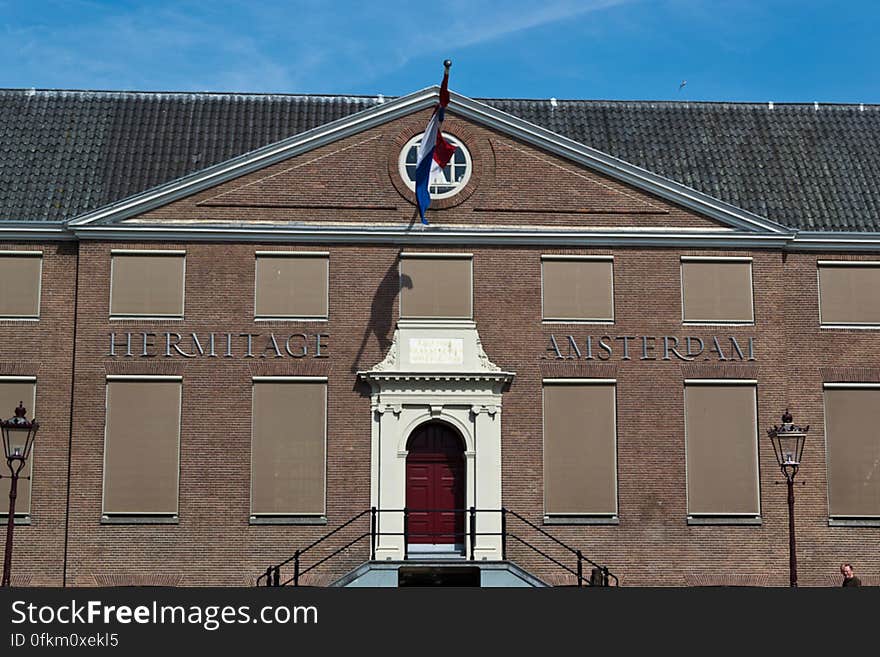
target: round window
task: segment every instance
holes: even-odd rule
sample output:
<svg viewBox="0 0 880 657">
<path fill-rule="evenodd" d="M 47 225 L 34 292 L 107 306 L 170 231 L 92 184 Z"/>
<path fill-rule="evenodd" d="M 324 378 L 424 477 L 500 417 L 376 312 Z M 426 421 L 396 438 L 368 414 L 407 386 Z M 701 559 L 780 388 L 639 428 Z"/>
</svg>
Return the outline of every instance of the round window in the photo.
<svg viewBox="0 0 880 657">
<path fill-rule="evenodd" d="M 429 192 L 432 198 L 437 199 L 448 198 L 460 192 L 466 185 L 470 178 L 472 169 L 472 160 L 469 152 L 460 140 L 444 132 L 443 136 L 447 143 L 456 149 L 449 163 L 429 181 Z M 399 170 L 401 177 L 410 190 L 415 190 L 415 182 L 418 148 L 421 142 L 422 135 L 417 135 L 408 141 L 401 151 L 399 158 Z"/>
</svg>

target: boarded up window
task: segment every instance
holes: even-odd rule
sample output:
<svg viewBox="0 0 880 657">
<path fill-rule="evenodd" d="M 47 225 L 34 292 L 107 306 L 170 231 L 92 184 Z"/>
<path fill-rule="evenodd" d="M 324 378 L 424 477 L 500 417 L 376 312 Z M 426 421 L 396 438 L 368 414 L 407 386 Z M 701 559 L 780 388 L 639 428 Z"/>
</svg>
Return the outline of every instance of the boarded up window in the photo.
<svg viewBox="0 0 880 657">
<path fill-rule="evenodd" d="M 329 261 L 326 255 L 307 256 L 299 255 L 278 255 L 258 254 L 256 260 L 255 313 L 257 317 L 274 318 L 326 318 L 328 314 L 328 277 Z"/>
<path fill-rule="evenodd" d="M 683 259 L 681 265 L 683 312 L 683 321 L 710 322 L 753 322 L 753 309 L 751 267 L 751 261 L 727 260 L 699 260 Z"/>
<path fill-rule="evenodd" d="M 176 253 L 169 254 L 158 251 L 154 254 L 136 254 L 114 253 L 112 259 L 110 315 L 117 316 L 182 317 L 184 312 L 184 283 L 185 255 Z"/>
<path fill-rule="evenodd" d="M 29 377 L 0 378 L 0 418 L 7 420 L 14 417 L 16 409 L 21 401 L 28 412 L 26 416 L 29 420 L 37 419 L 35 407 L 36 381 Z M 31 493 L 33 481 L 23 478 L 32 476 L 34 459 L 37 451 L 36 441 L 21 473 L 21 477 L 18 482 L 15 515 L 20 516 L 29 515 L 31 510 Z M 0 514 L 8 517 L 8 505 L 10 485 L 9 472 L 5 461 L 0 464 L 4 478 L 0 480 Z"/>
<path fill-rule="evenodd" d="M 40 300 L 42 257 L 40 253 L 24 253 L 4 254 L 0 255 L 0 317 L 11 317 L 34 318 L 39 316 Z"/>
<path fill-rule="evenodd" d="M 178 511 L 179 448 L 182 382 L 177 378 L 169 377 L 155 380 L 111 379 L 107 381 L 104 471 L 104 496 L 103 509 L 105 514 L 141 514 L 176 515 Z"/>
<path fill-rule="evenodd" d="M 759 515 L 757 432 L 756 419 L 756 385 L 748 385 L 688 383 L 685 388 L 687 473 L 688 513 L 692 515 Z"/>
<path fill-rule="evenodd" d="M 857 325 L 861 324 L 880 325 L 880 265 L 860 265 L 819 263 L 820 320 L 824 324 L 838 324 Z"/>
<path fill-rule="evenodd" d="M 463 319 L 470 319 L 472 315 L 472 262 L 470 257 L 421 257 L 414 256 L 400 258 L 400 301 L 402 318 Z"/>
<path fill-rule="evenodd" d="M 827 453 L 829 515 L 840 517 L 880 517 L 880 428 L 880 388 L 829 388 L 825 388 L 825 418 Z"/>
<path fill-rule="evenodd" d="M 579 259 L 565 260 L 545 257 L 542 261 L 542 284 L 543 316 L 544 320 L 584 320 L 613 321 L 614 316 L 613 303 L 613 262 L 609 259 Z"/>
<path fill-rule="evenodd" d="M 252 446 L 252 491 L 251 512 L 255 515 L 320 515 L 325 513 L 326 382 L 322 381 L 273 380 L 269 378 L 254 381 L 253 391 Z"/>
<path fill-rule="evenodd" d="M 545 512 L 550 515 L 612 515 L 617 514 L 615 385 L 607 383 L 555 383 L 545 380 L 543 391 L 544 401 L 544 466 Z"/>
</svg>

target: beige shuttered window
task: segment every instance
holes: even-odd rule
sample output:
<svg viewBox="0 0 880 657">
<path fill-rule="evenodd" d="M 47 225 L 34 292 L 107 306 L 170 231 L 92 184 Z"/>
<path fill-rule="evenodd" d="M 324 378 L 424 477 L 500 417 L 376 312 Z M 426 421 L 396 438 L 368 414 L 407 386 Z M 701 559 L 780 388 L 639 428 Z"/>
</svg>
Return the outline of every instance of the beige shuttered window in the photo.
<svg viewBox="0 0 880 657">
<path fill-rule="evenodd" d="M 258 377 L 253 382 L 252 440 L 251 461 L 251 514 L 255 516 L 320 516 L 325 514 L 326 431 L 327 379 L 306 377 Z"/>
<path fill-rule="evenodd" d="M 0 418 L 7 420 L 14 417 L 16 409 L 21 401 L 28 412 L 26 416 L 29 420 L 40 419 L 35 415 L 36 377 L 15 376 L 17 377 L 0 377 Z M 33 479 L 26 479 L 32 477 L 34 460 L 40 443 L 36 442 L 24 467 L 21 472 L 18 483 L 15 516 L 28 516 L 31 512 L 31 492 Z M 9 471 L 4 460 L 0 466 L 3 477 L 0 481 L 0 515 L 8 516 L 8 505 L 10 484 Z"/>
<path fill-rule="evenodd" d="M 863 262 L 819 261 L 818 266 L 819 288 L 820 322 L 824 325 L 880 325 L 880 262 Z"/>
<path fill-rule="evenodd" d="M 829 513 L 831 517 L 851 518 L 880 517 L 880 422 L 880 384 L 826 384 L 824 392 L 825 402 L 825 424 Z"/>
<path fill-rule="evenodd" d="M 614 321 L 613 283 L 613 258 L 609 256 L 591 256 L 577 257 L 544 255 L 542 259 L 542 290 L 543 320 L 570 321 Z"/>
<path fill-rule="evenodd" d="M 615 516 L 617 512 L 616 437 L 616 385 L 613 380 L 545 379 L 543 383 L 544 445 L 544 495 L 545 513 L 549 516 Z"/>
<path fill-rule="evenodd" d="M 407 319 L 472 319 L 472 257 L 468 255 L 446 254 L 401 254 L 400 265 L 400 317 Z"/>
<path fill-rule="evenodd" d="M 725 380 L 717 382 L 694 380 L 685 382 L 685 420 L 688 514 L 694 516 L 760 516 L 758 462 L 756 382 Z"/>
<path fill-rule="evenodd" d="M 752 282 L 752 265 L 751 258 L 707 258 L 682 256 L 681 261 L 682 315 L 684 322 L 722 323 L 750 323 L 754 322 Z"/>
<path fill-rule="evenodd" d="M 182 382 L 181 377 L 139 377 L 120 376 L 108 378 L 106 388 L 106 417 L 105 432 L 103 514 L 108 515 L 153 515 L 176 516 L 178 511 L 179 462 Z"/>
<path fill-rule="evenodd" d="M 298 253 L 270 252 L 257 252 L 256 257 L 255 288 L 255 317 L 266 319 L 326 319 L 328 315 L 328 288 L 329 258 L 327 253 L 302 252 Z"/>
<path fill-rule="evenodd" d="M 12 318 L 31 319 L 38 318 L 40 313 L 42 253 L 37 251 L 33 252 L 0 252 L 0 318 Z"/>
<path fill-rule="evenodd" d="M 155 251 L 112 251 L 110 311 L 110 315 L 116 317 L 183 317 L 184 311 L 185 253 L 180 251 Z"/>
</svg>

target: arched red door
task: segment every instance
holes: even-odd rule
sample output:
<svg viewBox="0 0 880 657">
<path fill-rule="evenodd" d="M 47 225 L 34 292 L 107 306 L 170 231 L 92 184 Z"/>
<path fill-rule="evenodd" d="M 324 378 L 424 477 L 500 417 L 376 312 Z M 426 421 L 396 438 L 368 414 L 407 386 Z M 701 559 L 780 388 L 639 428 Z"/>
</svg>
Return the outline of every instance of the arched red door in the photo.
<svg viewBox="0 0 880 657">
<path fill-rule="evenodd" d="M 463 442 L 459 434 L 446 424 L 431 422 L 418 427 L 409 438 L 406 468 L 406 507 L 412 510 L 409 514 L 409 544 L 464 544 L 465 476 Z"/>
</svg>

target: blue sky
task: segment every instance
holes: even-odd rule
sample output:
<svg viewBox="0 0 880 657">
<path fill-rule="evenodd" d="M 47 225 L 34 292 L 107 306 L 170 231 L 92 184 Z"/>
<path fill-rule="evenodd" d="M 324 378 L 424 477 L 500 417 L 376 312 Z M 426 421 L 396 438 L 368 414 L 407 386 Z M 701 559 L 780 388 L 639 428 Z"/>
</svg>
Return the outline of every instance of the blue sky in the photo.
<svg viewBox="0 0 880 657">
<path fill-rule="evenodd" d="M 0 0 L 0 87 L 15 87 L 401 95 L 439 82 L 444 57 L 454 60 L 450 88 L 471 97 L 587 98 L 880 103 L 880 1 L 768 0 L 508 0 L 502 3 L 468 0 L 364 2 L 307 0 L 280 2 L 217 0 L 198 1 Z"/>
</svg>

